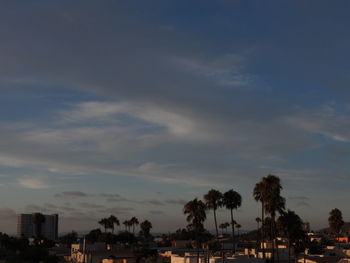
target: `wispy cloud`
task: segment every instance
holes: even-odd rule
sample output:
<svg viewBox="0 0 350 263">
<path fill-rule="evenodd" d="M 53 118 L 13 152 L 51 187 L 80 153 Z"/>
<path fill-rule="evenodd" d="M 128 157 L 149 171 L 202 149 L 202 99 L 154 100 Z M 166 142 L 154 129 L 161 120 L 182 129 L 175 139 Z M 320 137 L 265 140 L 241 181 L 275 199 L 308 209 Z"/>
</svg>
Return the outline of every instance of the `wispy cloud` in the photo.
<svg viewBox="0 0 350 263">
<path fill-rule="evenodd" d="M 7 208 L 0 208 L 0 218 L 5 219 L 9 219 L 14 220 L 14 219 L 16 216 L 16 214 L 14 210 Z"/>
<path fill-rule="evenodd" d="M 55 194 L 55 197 L 87 197 L 90 195 L 86 193 L 81 191 L 65 191 L 57 194 Z"/>
<path fill-rule="evenodd" d="M 19 185 L 25 188 L 36 189 L 44 189 L 49 187 L 49 186 L 46 182 L 41 179 L 27 176 L 20 178 L 17 181 Z"/>
</svg>

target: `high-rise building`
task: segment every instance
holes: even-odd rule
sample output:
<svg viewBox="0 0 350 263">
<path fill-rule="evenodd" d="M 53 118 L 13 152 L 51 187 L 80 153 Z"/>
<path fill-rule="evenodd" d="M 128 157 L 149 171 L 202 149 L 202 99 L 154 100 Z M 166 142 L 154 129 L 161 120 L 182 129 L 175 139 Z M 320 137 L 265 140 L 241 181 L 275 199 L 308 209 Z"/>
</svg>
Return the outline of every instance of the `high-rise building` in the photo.
<svg viewBox="0 0 350 263">
<path fill-rule="evenodd" d="M 51 240 L 58 240 L 58 214 L 49 215 L 45 215 L 38 213 L 34 213 L 32 214 L 19 214 L 17 217 L 17 236 L 20 237 L 24 236 L 27 237 L 39 237 L 41 236 Z"/>
</svg>

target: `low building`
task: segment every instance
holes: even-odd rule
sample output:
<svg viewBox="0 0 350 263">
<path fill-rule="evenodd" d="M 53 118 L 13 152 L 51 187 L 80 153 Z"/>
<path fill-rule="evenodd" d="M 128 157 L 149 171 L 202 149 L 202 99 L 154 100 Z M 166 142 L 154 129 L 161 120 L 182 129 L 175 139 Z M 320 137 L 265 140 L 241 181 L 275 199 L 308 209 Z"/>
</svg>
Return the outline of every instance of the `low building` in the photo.
<svg viewBox="0 0 350 263">
<path fill-rule="evenodd" d="M 331 256 L 329 257 L 321 255 L 315 255 L 313 256 L 307 256 L 299 258 L 297 262 L 300 263 L 339 263 L 342 259 L 341 257 Z"/>
<path fill-rule="evenodd" d="M 192 242 L 194 241 L 191 240 L 173 240 L 171 243 L 172 247 L 175 248 L 188 248 L 192 246 Z"/>
<path fill-rule="evenodd" d="M 107 263 L 136 263 L 136 258 L 132 250 L 133 249 L 128 249 L 117 247 L 106 246 L 105 243 L 101 243 L 87 244 L 80 243 L 78 244 L 72 244 L 71 249 L 71 255 L 70 260 L 75 263 L 102 263 L 100 262 Z"/>
<path fill-rule="evenodd" d="M 266 259 L 250 257 L 248 256 L 243 254 L 237 253 L 236 255 L 232 256 L 225 257 L 224 260 L 225 263 L 264 263 Z M 171 258 L 171 263 L 197 263 L 197 255 L 194 253 L 186 253 L 186 254 L 182 256 L 178 255 L 172 255 Z M 205 254 L 201 253 L 199 256 L 199 263 L 221 263 L 223 262 L 223 258 L 218 256 L 212 256 L 208 258 Z"/>
</svg>

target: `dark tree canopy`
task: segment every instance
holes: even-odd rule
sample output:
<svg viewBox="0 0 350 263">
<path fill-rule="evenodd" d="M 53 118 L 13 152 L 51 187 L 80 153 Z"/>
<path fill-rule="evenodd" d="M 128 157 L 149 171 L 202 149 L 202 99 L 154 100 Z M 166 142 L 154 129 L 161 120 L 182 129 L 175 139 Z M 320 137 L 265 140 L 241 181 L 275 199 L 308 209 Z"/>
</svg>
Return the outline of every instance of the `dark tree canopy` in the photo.
<svg viewBox="0 0 350 263">
<path fill-rule="evenodd" d="M 329 214 L 329 218 L 328 219 L 329 225 L 331 229 L 334 233 L 339 234 L 341 231 L 342 226 L 343 228 L 344 223 L 342 215 L 342 213 L 338 208 L 334 208 L 336 209 L 331 210 Z"/>
</svg>

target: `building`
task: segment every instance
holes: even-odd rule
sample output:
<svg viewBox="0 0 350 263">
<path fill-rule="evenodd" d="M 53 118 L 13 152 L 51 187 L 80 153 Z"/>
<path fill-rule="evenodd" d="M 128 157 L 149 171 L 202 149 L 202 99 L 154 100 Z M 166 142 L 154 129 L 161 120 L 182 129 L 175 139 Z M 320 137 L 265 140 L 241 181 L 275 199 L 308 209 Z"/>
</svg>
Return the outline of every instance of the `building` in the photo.
<svg viewBox="0 0 350 263">
<path fill-rule="evenodd" d="M 92 244 L 86 243 L 79 243 L 75 244 L 72 244 L 71 249 L 71 255 L 68 261 L 78 263 L 136 263 L 137 259 L 134 253 L 134 250 L 130 248 L 124 248 L 116 246 L 114 247 L 107 245 L 107 248 L 105 243 L 96 243 Z"/>
<path fill-rule="evenodd" d="M 19 214 L 17 217 L 17 236 L 20 237 L 24 236 L 25 237 L 37 237 L 41 236 L 51 240 L 58 240 L 58 214 L 48 215 L 43 215 L 39 213 L 34 213 L 32 214 Z"/>
</svg>

